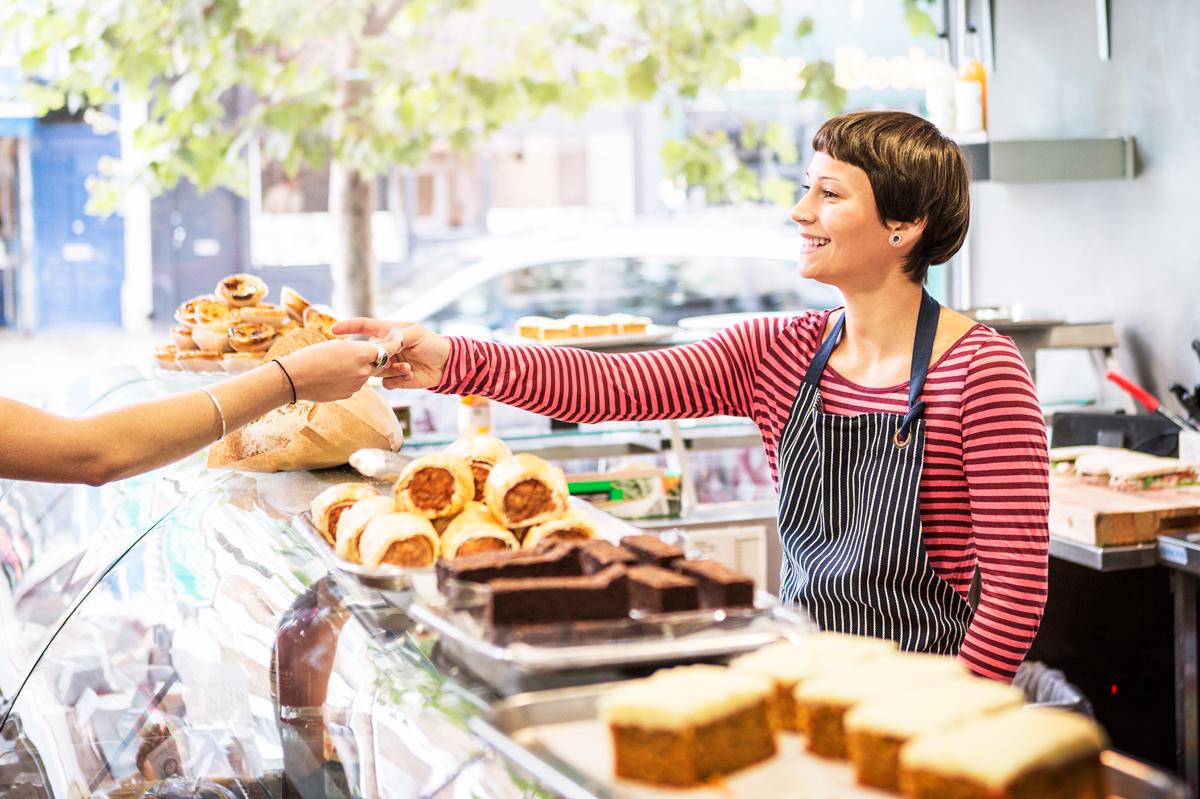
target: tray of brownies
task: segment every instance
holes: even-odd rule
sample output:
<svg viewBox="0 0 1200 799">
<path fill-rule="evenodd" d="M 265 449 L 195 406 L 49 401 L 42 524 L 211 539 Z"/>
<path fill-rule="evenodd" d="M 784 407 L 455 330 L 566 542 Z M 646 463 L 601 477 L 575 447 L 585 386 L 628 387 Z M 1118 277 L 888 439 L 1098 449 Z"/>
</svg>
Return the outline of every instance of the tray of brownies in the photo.
<svg viewBox="0 0 1200 799">
<path fill-rule="evenodd" d="M 1108 749 L 1103 730 L 1090 718 L 1064 710 L 1027 705 L 1020 689 L 973 676 L 953 657 L 899 653 L 891 642 L 818 632 L 792 642 L 780 642 L 732 660 L 727 666 L 695 665 L 661 669 L 645 679 L 525 694 L 501 701 L 470 722 L 474 732 L 565 799 L 655 798 L 682 795 L 728 799 L 779 794 L 817 799 L 879 799 L 900 795 L 922 799 L 1107 799 L 1183 799 L 1184 787 L 1173 777 Z"/>
<path fill-rule="evenodd" d="M 743 653 L 807 630 L 805 620 L 776 605 L 772 597 L 755 589 L 752 579 L 714 561 L 687 558 L 683 549 L 652 535 L 628 535 L 615 542 L 602 539 L 542 542 L 531 550 L 499 551 L 439 561 L 436 567 L 438 591 L 434 596 L 419 595 L 408 612 L 414 619 L 438 633 L 456 651 L 507 664 L 524 673 L 534 673 L 689 661 Z"/>
<path fill-rule="evenodd" d="M 313 499 L 309 512 L 296 520 L 336 571 L 367 586 L 403 594 L 403 603 L 412 619 L 438 634 L 447 651 L 478 666 L 482 659 L 527 674 L 689 661 L 738 654 L 807 630 L 807 621 L 779 606 L 748 577 L 712 560 L 688 557 L 686 543 L 644 534 L 569 494 L 562 470 L 531 454 L 513 454 L 499 438 L 468 435 L 435 454 L 396 461 L 390 489 L 376 468 L 360 469 L 376 483 L 350 482 L 330 486 Z"/>
</svg>

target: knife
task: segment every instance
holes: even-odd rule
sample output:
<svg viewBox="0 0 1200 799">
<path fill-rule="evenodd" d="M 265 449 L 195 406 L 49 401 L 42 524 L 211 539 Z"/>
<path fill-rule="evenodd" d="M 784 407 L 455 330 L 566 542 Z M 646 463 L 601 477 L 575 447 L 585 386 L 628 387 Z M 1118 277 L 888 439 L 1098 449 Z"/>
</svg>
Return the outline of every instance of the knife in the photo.
<svg viewBox="0 0 1200 799">
<path fill-rule="evenodd" d="M 1160 414 L 1181 429 L 1186 430 L 1199 430 L 1196 425 L 1184 419 L 1162 405 L 1160 401 L 1146 390 L 1111 369 L 1106 374 L 1106 378 L 1121 387 L 1132 396 L 1150 412 Z"/>
</svg>

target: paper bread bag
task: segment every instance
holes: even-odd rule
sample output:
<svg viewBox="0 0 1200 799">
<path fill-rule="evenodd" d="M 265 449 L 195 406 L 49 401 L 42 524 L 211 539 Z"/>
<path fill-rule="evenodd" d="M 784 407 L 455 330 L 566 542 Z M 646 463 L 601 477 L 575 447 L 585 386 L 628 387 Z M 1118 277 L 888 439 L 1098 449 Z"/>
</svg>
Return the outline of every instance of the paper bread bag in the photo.
<svg viewBox="0 0 1200 799">
<path fill-rule="evenodd" d="M 209 450 L 208 467 L 260 472 L 291 471 L 336 467 L 347 463 L 350 455 L 358 449 L 373 448 L 398 451 L 403 441 L 401 426 L 389 407 L 372 387 L 365 386 L 349 398 L 331 403 L 300 402 L 276 409 L 230 434 Z M 301 329 L 283 336 L 266 355 L 267 362 L 307 345 L 327 340 L 319 332 Z"/>
</svg>

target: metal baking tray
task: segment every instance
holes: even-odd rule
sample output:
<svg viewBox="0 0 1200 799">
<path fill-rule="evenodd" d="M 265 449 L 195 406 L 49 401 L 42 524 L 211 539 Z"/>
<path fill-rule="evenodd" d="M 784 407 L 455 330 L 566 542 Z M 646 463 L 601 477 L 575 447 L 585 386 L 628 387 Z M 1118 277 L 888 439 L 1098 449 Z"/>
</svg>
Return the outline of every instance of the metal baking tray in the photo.
<svg viewBox="0 0 1200 799">
<path fill-rule="evenodd" d="M 487 588 L 452 581 L 451 595 L 420 593 L 407 611 L 413 619 L 439 635 L 452 651 L 471 659 L 479 658 L 505 665 L 528 674 L 638 665 L 660 664 L 711 659 L 751 651 L 784 638 L 798 637 L 814 629 L 806 618 L 777 604 L 772 596 L 759 591 L 755 608 L 658 614 L 604 621 L 546 625 L 528 628 L 489 629 L 480 619 L 481 605 L 485 605 Z"/>
<path fill-rule="evenodd" d="M 410 599 L 414 590 L 430 591 L 434 583 L 434 569 L 404 569 L 393 566 L 369 567 L 352 563 L 338 556 L 313 523 L 310 513 L 306 511 L 294 516 L 293 524 L 309 540 L 319 557 L 332 574 L 343 576 L 368 588 L 379 590 L 398 598 Z"/>
<path fill-rule="evenodd" d="M 499 702 L 469 721 L 471 729 L 484 741 L 564 799 L 664 799 L 685 795 L 692 799 L 737 799 L 778 795 L 782 786 L 788 786 L 789 795 L 814 799 L 892 799 L 895 795 L 856 785 L 853 769 L 845 763 L 815 757 L 804 751 L 801 736 L 785 733 L 779 736 L 779 755 L 723 779 L 718 785 L 682 791 L 658 788 L 615 778 L 612 774 L 612 750 L 608 729 L 598 717 L 596 702 L 613 685 L 597 685 L 520 695 Z M 1110 799 L 1185 799 L 1185 786 L 1171 775 L 1110 750 L 1101 754 Z"/>
</svg>

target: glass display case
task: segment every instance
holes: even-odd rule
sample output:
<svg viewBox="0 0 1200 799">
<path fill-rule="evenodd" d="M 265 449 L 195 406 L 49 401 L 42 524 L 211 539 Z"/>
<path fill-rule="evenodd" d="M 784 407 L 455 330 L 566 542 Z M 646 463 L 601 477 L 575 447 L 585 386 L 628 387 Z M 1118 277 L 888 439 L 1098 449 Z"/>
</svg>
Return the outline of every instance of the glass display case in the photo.
<svg viewBox="0 0 1200 799">
<path fill-rule="evenodd" d="M 250 799 L 254 797 L 428 797 L 439 799 L 551 797 L 542 784 L 474 735 L 480 716 L 506 693 L 476 675 L 483 673 L 411 619 L 396 599 L 335 574 L 296 521 L 315 495 L 333 483 L 355 478 L 348 469 L 260 475 L 208 471 L 199 458 L 136 481 L 83 491 L 85 499 L 48 499 L 50 488 L 29 483 L 4 486 L 7 530 L 30 524 L 22 571 L 5 580 L 0 622 L 28 640 L 3 639 L 4 657 L 16 664 L 16 649 L 30 655 L 5 703 L 0 703 L 0 795 L 25 799 L 59 797 Z M 645 674 L 648 669 L 612 668 L 600 679 L 589 673 L 571 679 L 600 682 Z M 55 568 L 42 565 L 57 546 L 76 552 Z M 581 431 L 574 436 L 627 436 L 627 430 Z M 662 443 L 661 431 L 645 425 L 634 433 Z M 135 400 L 118 392 L 109 395 L 113 403 Z M 66 586 L 55 601 L 53 586 Z M 528 688 L 554 687 L 550 680 Z"/>
<path fill-rule="evenodd" d="M 138 476 L 100 486 L 0 482 L 0 641 L 0 701 L 13 694 L 30 662 L 74 600 L 128 544 L 132 536 L 139 533 L 190 494 L 218 476 L 206 468 L 203 452 L 170 465 Z M 99 373 L 73 386 L 52 410 L 73 416 L 91 414 L 167 395 L 195 386 L 161 380 L 144 370 L 122 369 Z"/>
<path fill-rule="evenodd" d="M 28 797 L 521 796 L 535 788 L 475 741 L 465 723 L 491 699 L 447 678 L 453 670 L 435 664 L 436 647 L 378 594 L 330 579 L 320 559 L 291 521 L 324 486 L 349 476 L 337 471 L 253 476 L 237 473 L 221 475 L 138 533 L 79 596 L 4 714 L 0 751 L 0 795 Z"/>
</svg>

